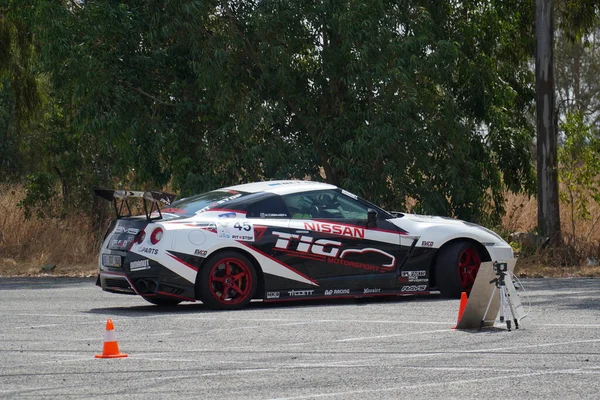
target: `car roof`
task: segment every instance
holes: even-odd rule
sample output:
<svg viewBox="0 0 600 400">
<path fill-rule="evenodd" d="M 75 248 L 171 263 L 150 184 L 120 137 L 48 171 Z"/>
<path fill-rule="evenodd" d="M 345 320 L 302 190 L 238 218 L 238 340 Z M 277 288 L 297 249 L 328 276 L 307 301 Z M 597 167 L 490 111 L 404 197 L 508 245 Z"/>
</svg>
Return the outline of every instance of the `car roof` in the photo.
<svg viewBox="0 0 600 400">
<path fill-rule="evenodd" d="M 274 180 L 272 181 L 267 181 L 250 183 L 222 188 L 225 190 L 231 190 L 249 193 L 267 192 L 282 195 L 300 192 L 332 189 L 336 189 L 336 186 L 326 183 L 302 180 Z"/>
</svg>

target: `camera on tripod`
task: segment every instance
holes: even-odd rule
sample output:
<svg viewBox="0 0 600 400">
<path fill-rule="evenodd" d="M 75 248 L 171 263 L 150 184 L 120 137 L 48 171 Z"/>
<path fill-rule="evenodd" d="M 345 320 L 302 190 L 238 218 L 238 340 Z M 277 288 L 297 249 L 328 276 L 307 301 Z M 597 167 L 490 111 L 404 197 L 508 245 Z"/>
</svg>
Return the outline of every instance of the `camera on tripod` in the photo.
<svg viewBox="0 0 600 400">
<path fill-rule="evenodd" d="M 493 265 L 493 270 L 496 275 L 504 275 L 507 273 L 508 269 L 508 264 L 505 262 L 494 262 Z"/>
</svg>

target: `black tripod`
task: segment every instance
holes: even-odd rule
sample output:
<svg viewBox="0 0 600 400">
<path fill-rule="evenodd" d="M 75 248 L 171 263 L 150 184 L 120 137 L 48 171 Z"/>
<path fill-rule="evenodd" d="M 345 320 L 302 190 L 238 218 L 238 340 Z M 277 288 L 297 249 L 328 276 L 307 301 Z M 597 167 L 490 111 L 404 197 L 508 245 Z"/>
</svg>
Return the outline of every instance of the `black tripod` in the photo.
<svg viewBox="0 0 600 400">
<path fill-rule="evenodd" d="M 522 307 L 511 279 L 506 280 L 508 268 L 506 263 L 498 263 L 494 262 L 493 267 L 496 278 L 488 282 L 491 284 L 495 284 L 495 286 L 480 324 L 480 331 L 483 326 L 492 302 L 494 298 L 494 294 L 497 289 L 499 293 L 500 309 L 500 314 L 499 318 L 501 323 L 506 322 L 507 330 L 511 332 L 512 322 L 514 321 L 515 329 L 519 329 L 519 323 L 515 309 L 520 310 Z M 513 298 L 511 292 L 514 296 L 514 300 L 517 304 L 513 306 Z"/>
</svg>

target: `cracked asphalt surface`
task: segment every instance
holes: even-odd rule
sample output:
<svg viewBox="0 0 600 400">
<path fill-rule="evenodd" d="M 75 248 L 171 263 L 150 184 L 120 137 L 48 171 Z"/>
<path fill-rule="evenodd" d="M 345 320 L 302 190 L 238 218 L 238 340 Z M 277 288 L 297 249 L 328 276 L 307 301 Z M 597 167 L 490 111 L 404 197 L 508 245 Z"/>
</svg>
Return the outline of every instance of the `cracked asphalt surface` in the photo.
<svg viewBox="0 0 600 400">
<path fill-rule="evenodd" d="M 501 325 L 482 331 L 458 331 L 451 329 L 456 322 L 459 301 L 443 299 L 435 295 L 424 297 L 404 297 L 277 304 L 252 303 L 248 309 L 228 312 L 210 312 L 201 304 L 185 303 L 173 308 L 161 309 L 138 297 L 105 293 L 95 286 L 93 279 L 55 278 L 0 278 L 0 398 L 103 398 L 109 396 L 130 399 L 166 398 L 235 399 L 376 399 L 420 398 L 441 399 L 573 398 L 598 399 L 600 391 L 600 279 L 552 279 L 524 280 L 525 293 L 519 292 L 527 309 L 527 297 L 532 301 L 527 328 L 509 332 Z M 107 318 L 114 321 L 121 351 L 130 355 L 127 359 L 94 359 L 102 349 Z"/>
</svg>

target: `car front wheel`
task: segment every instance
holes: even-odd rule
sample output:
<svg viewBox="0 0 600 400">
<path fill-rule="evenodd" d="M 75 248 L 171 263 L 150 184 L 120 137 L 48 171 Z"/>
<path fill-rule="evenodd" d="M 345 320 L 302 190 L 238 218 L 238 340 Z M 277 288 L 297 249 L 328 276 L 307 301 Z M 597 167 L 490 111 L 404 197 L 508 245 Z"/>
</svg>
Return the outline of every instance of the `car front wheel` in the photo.
<svg viewBox="0 0 600 400">
<path fill-rule="evenodd" d="M 443 247 L 438 254 L 435 265 L 435 280 L 439 291 L 444 297 L 455 298 L 460 298 L 462 292 L 469 294 L 472 288 L 480 266 L 482 258 L 475 244 L 465 241 L 455 242 Z"/>
</svg>

